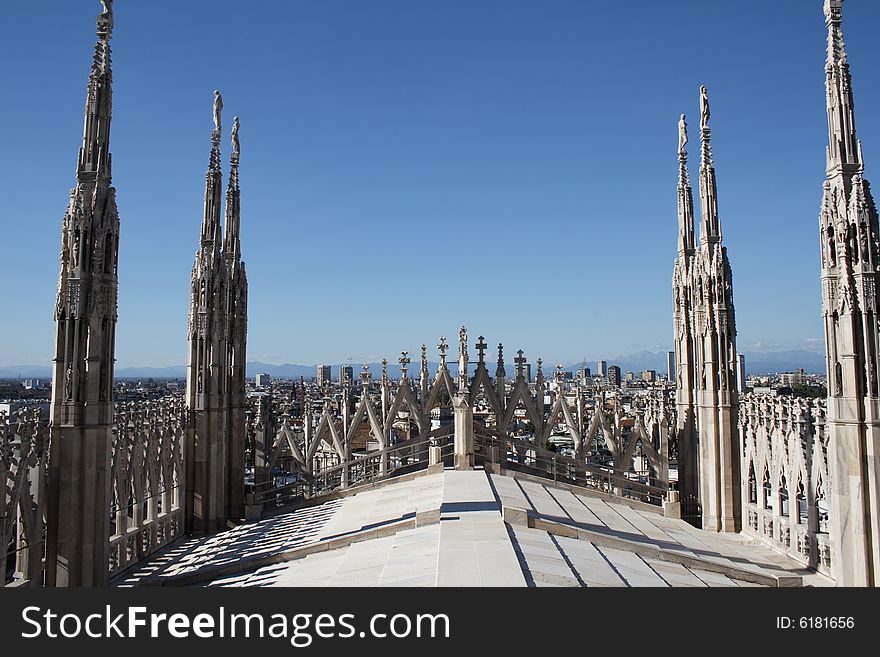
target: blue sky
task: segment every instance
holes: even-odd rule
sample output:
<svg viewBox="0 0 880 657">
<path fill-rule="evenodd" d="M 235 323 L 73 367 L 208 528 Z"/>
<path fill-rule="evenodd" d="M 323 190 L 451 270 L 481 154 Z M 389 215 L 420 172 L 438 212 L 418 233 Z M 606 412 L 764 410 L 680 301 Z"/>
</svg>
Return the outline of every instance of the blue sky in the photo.
<svg viewBox="0 0 880 657">
<path fill-rule="evenodd" d="M 117 357 L 119 366 L 184 364 L 188 282 L 198 238 L 210 141 L 212 89 L 224 93 L 224 174 L 228 173 L 228 136 L 233 114 L 241 118 L 242 245 L 250 280 L 249 360 L 304 363 L 372 360 L 435 343 L 441 333 L 454 342 L 461 322 L 488 340 L 554 363 L 671 348 L 671 277 L 676 245 L 677 120 L 681 111 L 689 115 L 692 181 L 697 185 L 699 85 L 709 86 L 721 220 L 733 270 L 740 349 L 822 347 L 817 226 L 826 136 L 823 82 L 825 35 L 821 0 L 636 2 L 429 0 L 287 0 L 190 2 L 117 0 L 114 45 L 114 111 L 111 146 L 122 226 Z M 60 231 L 81 135 L 84 94 L 93 46 L 97 0 L 46 0 L 0 4 L 0 55 L 4 64 L 0 214 L 4 295 L 0 364 L 47 364 L 51 356 Z M 871 181 L 880 158 L 880 87 L 878 81 L 880 2 L 846 0 L 843 28 L 854 77 L 857 123 Z"/>
</svg>

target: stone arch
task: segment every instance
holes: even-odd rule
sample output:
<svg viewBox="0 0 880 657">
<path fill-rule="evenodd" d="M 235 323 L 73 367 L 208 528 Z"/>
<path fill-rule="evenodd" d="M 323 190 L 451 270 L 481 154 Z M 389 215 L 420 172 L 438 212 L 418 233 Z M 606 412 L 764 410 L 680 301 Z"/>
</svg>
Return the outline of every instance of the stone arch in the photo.
<svg viewBox="0 0 880 657">
<path fill-rule="evenodd" d="M 748 462 L 748 477 L 747 481 L 748 489 L 748 502 L 752 504 L 757 504 L 758 500 L 757 493 L 757 483 L 755 474 L 754 461 L 750 458 Z"/>
<path fill-rule="evenodd" d="M 828 499 L 826 492 L 824 479 L 820 473 L 816 483 L 816 498 L 815 513 L 817 532 L 822 533 L 828 533 L 829 515 Z"/>
<path fill-rule="evenodd" d="M 795 519 L 797 524 L 808 524 L 809 520 L 809 508 L 802 476 L 799 475 L 795 490 L 795 502 L 796 506 L 795 513 Z"/>
<path fill-rule="evenodd" d="M 784 469 L 780 477 L 777 489 L 778 505 L 777 515 L 783 518 L 787 518 L 789 515 L 789 495 L 787 485 L 787 480 Z"/>
<path fill-rule="evenodd" d="M 763 470 L 762 483 L 762 489 L 763 493 L 762 498 L 762 508 L 772 511 L 774 507 L 773 505 L 774 497 L 772 484 L 768 466 L 765 462 Z"/>
</svg>

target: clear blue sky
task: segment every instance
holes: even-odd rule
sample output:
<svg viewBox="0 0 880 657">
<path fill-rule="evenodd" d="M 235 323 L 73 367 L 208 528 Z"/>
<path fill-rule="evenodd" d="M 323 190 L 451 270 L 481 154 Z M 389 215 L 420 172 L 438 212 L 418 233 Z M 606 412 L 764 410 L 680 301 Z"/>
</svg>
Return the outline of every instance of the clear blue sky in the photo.
<svg viewBox="0 0 880 657">
<path fill-rule="evenodd" d="M 733 271 L 740 348 L 817 346 L 822 336 L 817 228 L 826 136 L 823 82 L 825 33 L 820 0 L 712 2 L 538 0 L 287 0 L 190 2 L 117 0 L 114 39 L 114 111 L 111 146 L 122 227 L 117 355 L 119 366 L 184 364 L 188 282 L 198 237 L 210 136 L 212 89 L 224 93 L 224 175 L 228 173 L 228 134 L 233 114 L 241 117 L 242 244 L 250 281 L 249 359 L 280 363 L 362 361 L 434 344 L 441 333 L 455 343 L 461 322 L 477 335 L 554 363 L 671 348 L 671 274 L 676 245 L 677 119 L 682 111 L 697 125 L 699 84 L 709 86 L 721 219 Z M 0 4 L 0 55 L 4 64 L 0 214 L 4 292 L 0 364 L 47 364 L 51 356 L 60 231 L 80 142 L 85 88 L 93 49 L 98 0 L 46 0 Z M 878 82 L 880 2 L 846 0 L 843 28 L 854 75 L 857 120 L 870 180 L 880 181 L 880 86 Z M 696 187 L 699 139 L 691 130 L 691 175 Z"/>
</svg>

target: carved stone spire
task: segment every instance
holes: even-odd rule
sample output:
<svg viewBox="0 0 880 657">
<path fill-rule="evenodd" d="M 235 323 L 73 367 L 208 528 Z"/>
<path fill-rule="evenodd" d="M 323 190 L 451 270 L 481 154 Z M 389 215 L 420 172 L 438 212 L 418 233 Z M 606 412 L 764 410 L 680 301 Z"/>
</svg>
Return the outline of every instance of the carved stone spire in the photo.
<svg viewBox="0 0 880 657">
<path fill-rule="evenodd" d="M 710 115 L 707 91 L 706 86 L 701 86 L 700 91 L 701 119 L 701 156 L 700 179 L 701 211 L 701 221 L 700 238 L 701 244 L 707 244 L 711 246 L 721 241 L 721 229 L 717 206 L 717 192 L 714 165 L 710 140 L 711 132 L 708 123 Z"/>
<path fill-rule="evenodd" d="M 859 144 L 856 133 L 851 76 L 841 26 L 843 0 L 824 0 L 825 21 L 828 32 L 826 66 L 826 101 L 828 116 L 828 128 L 829 138 L 827 152 L 827 167 L 829 175 L 836 171 L 852 175 L 863 170 L 863 163 Z"/>
<path fill-rule="evenodd" d="M 239 176 L 240 145 L 238 136 L 239 126 L 239 119 L 236 115 L 233 120 L 232 135 L 232 153 L 230 159 L 230 176 L 226 196 L 225 229 L 224 251 L 228 257 L 235 259 L 240 258 L 240 199 Z"/>
<path fill-rule="evenodd" d="M 199 533 L 212 532 L 224 526 L 227 520 L 237 520 L 243 516 L 243 486 L 244 458 L 243 427 L 246 408 L 245 379 L 248 286 L 245 265 L 241 259 L 240 240 L 240 194 L 238 172 L 240 152 L 237 117 L 233 126 L 231 166 L 225 211 L 226 235 L 222 237 L 222 177 L 220 161 L 221 114 L 224 102 L 219 92 L 215 90 L 212 111 L 211 150 L 205 185 L 204 211 L 199 248 L 192 268 L 187 393 L 190 424 L 186 454 L 187 467 L 185 515 L 187 530 Z M 224 453 L 224 459 L 210 458 L 212 453 Z"/>
<path fill-rule="evenodd" d="M 504 365 L 503 348 L 503 344 L 499 342 L 498 345 L 498 356 L 496 372 L 496 377 L 502 377 L 506 376 Z"/>
<path fill-rule="evenodd" d="M 204 204 L 204 212 L 201 236 L 201 247 L 214 247 L 219 252 L 221 245 L 222 180 L 220 148 L 222 98 L 219 91 L 215 90 L 214 94 L 213 111 L 214 127 L 211 134 L 211 148 L 208 168 L 206 172 L 206 180 Z"/>
<path fill-rule="evenodd" d="M 113 27 L 112 2 L 103 2 L 104 11 L 97 18 L 97 40 L 86 93 L 83 140 L 77 159 L 76 181 L 62 225 L 62 253 L 55 313 L 56 326 L 50 418 L 52 452 L 47 511 L 46 579 L 48 586 L 96 586 L 106 584 L 107 579 L 110 491 L 108 476 L 114 417 L 113 396 L 118 279 L 117 262 L 120 225 L 114 189 L 111 185 L 110 127 L 112 111 L 112 80 L 109 42 Z"/>
<path fill-rule="evenodd" d="M 689 179 L 687 164 L 687 151 L 685 147 L 687 143 L 687 125 L 685 119 L 685 114 L 681 114 L 679 125 L 679 147 L 678 151 L 679 169 L 678 194 L 678 217 L 679 229 L 678 252 L 686 268 L 687 262 L 687 257 L 693 253 L 695 244 L 694 231 L 693 197 Z"/>
<path fill-rule="evenodd" d="M 468 362 L 467 339 L 467 329 L 463 324 L 460 329 L 459 359 L 458 372 L 458 388 L 460 392 L 466 390 L 468 379 Z"/>
<path fill-rule="evenodd" d="M 109 150 L 110 126 L 112 111 L 112 82 L 110 42 L 113 26 L 112 2 L 103 2 L 104 10 L 97 18 L 97 38 L 87 92 L 83 138 L 82 146 L 80 150 L 78 168 L 78 178 L 97 176 L 105 179 L 109 185 L 111 177 L 111 158 Z"/>
<path fill-rule="evenodd" d="M 832 567 L 839 586 L 877 586 L 880 582 L 880 482 L 876 437 L 880 432 L 880 422 L 876 410 L 880 401 L 880 339 L 877 316 L 880 305 L 877 286 L 879 216 L 868 185 L 862 174 L 864 162 L 856 134 L 852 82 L 841 29 L 842 0 L 824 0 L 825 21 L 828 32 L 825 87 L 828 125 L 827 166 L 820 212 L 823 308 L 825 328 L 828 391 L 826 428 L 829 436 L 828 463 L 831 489 L 829 518 L 832 531 L 833 552 Z"/>
<path fill-rule="evenodd" d="M 737 433 L 736 353 L 732 274 L 722 238 L 718 214 L 716 181 L 709 127 L 710 111 L 706 86 L 700 87 L 700 126 L 701 148 L 700 181 L 701 212 L 700 245 L 692 244 L 693 207 L 686 166 L 686 125 L 683 115 L 679 123 L 679 172 L 678 195 L 679 239 L 673 279 L 676 376 L 677 430 L 679 462 L 679 489 L 684 499 L 699 500 L 702 506 L 702 528 L 711 531 L 738 531 L 741 525 L 740 462 Z"/>
<path fill-rule="evenodd" d="M 427 348 L 424 343 L 421 347 L 421 356 L 419 380 L 422 399 L 427 399 L 428 392 L 430 385 L 430 377 L 428 369 Z"/>
</svg>

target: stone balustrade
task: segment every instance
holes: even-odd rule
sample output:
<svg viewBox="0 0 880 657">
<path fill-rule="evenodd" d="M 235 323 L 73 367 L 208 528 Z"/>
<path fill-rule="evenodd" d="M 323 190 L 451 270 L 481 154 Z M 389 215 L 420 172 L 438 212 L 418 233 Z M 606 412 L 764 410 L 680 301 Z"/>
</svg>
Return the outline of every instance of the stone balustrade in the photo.
<svg viewBox="0 0 880 657">
<path fill-rule="evenodd" d="M 739 428 L 743 446 L 743 531 L 771 545 L 809 567 L 830 575 L 832 555 L 829 531 L 831 522 L 827 494 L 829 480 L 827 458 L 828 437 L 825 430 L 825 401 L 800 398 L 747 394 L 740 399 Z"/>
</svg>

